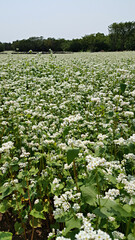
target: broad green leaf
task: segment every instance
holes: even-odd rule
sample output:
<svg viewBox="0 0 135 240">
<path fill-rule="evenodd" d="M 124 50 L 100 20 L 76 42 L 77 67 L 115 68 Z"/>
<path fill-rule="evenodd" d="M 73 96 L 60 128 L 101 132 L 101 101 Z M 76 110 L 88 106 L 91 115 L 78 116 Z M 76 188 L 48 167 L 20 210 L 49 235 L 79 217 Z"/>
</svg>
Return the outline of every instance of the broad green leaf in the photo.
<svg viewBox="0 0 135 240">
<path fill-rule="evenodd" d="M 102 214 L 103 214 L 108 217 L 113 216 L 114 216 L 114 213 L 109 209 L 111 208 L 106 207 L 102 207 L 100 210 Z"/>
<path fill-rule="evenodd" d="M 117 182 L 116 179 L 117 178 L 111 175 L 108 175 L 107 177 L 110 182 L 114 184 L 118 183 Z"/>
<path fill-rule="evenodd" d="M 95 187 L 89 186 L 82 186 L 81 188 L 82 198 L 84 201 L 90 205 L 95 205 L 97 197 L 97 193 L 96 189 L 93 188 Z"/>
<path fill-rule="evenodd" d="M 65 137 L 68 133 L 70 128 L 68 127 L 66 127 L 63 132 L 63 136 Z"/>
<path fill-rule="evenodd" d="M 114 113 L 113 111 L 109 111 L 108 113 L 109 117 L 111 117 L 115 114 Z"/>
<path fill-rule="evenodd" d="M 76 229 L 77 228 L 78 230 L 81 226 L 81 220 L 77 218 L 73 217 L 65 221 L 66 226 L 66 230 L 64 231 L 64 235 L 65 237 L 67 233 L 71 231 L 69 230 Z"/>
<path fill-rule="evenodd" d="M 36 218 L 42 219 L 46 219 L 43 213 L 41 212 L 39 212 L 34 209 L 30 212 L 30 215 Z"/>
<path fill-rule="evenodd" d="M 109 199 L 101 199 L 100 202 L 102 207 L 101 208 L 101 212 L 108 216 L 111 215 L 109 216 L 116 215 L 120 217 L 128 217 L 131 215 L 118 203 L 115 202 L 117 201 L 113 201 Z M 108 212 L 108 215 L 107 214 Z"/>
<path fill-rule="evenodd" d="M 16 190 L 22 194 L 23 195 L 24 195 L 24 191 L 21 184 L 19 182 L 16 186 Z"/>
<path fill-rule="evenodd" d="M 22 224 L 18 222 L 17 221 L 14 225 L 16 233 L 17 235 L 18 233 L 18 235 L 23 233 L 24 231 L 23 227 L 22 229 Z"/>
<path fill-rule="evenodd" d="M 36 175 L 38 172 L 39 171 L 38 168 L 36 168 L 33 166 L 30 170 L 29 172 L 33 175 Z"/>
<path fill-rule="evenodd" d="M 66 238 L 73 240 L 75 239 L 75 235 L 79 233 L 78 232 L 79 230 L 77 228 L 67 233 Z"/>
<path fill-rule="evenodd" d="M 18 201 L 18 204 L 15 204 L 14 209 L 18 211 L 19 208 L 19 210 L 22 209 L 24 207 L 24 203 L 23 205 L 21 201 Z M 21 200 L 22 200 L 22 199 L 21 198 Z"/>
<path fill-rule="evenodd" d="M 124 93 L 126 88 L 126 84 L 125 83 L 121 83 L 120 85 L 121 93 Z"/>
<path fill-rule="evenodd" d="M 29 223 L 30 223 L 31 227 L 32 227 L 36 228 L 41 227 L 41 220 L 36 218 L 33 219 L 35 220 L 31 219 Z"/>
<path fill-rule="evenodd" d="M 26 177 L 27 176 L 28 177 L 29 172 L 25 170 L 23 172 L 19 172 L 19 174 L 17 176 L 18 179 L 22 179 Z"/>
<path fill-rule="evenodd" d="M 12 240 L 12 233 L 10 232 L 0 232 L 0 239 L 3 240 Z"/>
<path fill-rule="evenodd" d="M 4 201 L 0 203 L 0 213 L 5 213 L 10 206 L 9 205 L 8 201 Z"/>
<path fill-rule="evenodd" d="M 99 208 L 96 208 L 93 212 L 93 213 L 102 218 L 107 218 L 109 216 L 107 216 L 101 212 Z"/>
<path fill-rule="evenodd" d="M 42 212 L 43 208 L 43 204 L 40 200 L 37 204 L 34 204 L 34 209 L 39 212 Z"/>
<path fill-rule="evenodd" d="M 73 148 L 75 149 L 68 149 L 67 154 L 67 163 L 70 164 L 71 164 L 76 157 L 78 157 L 79 149 L 77 148 Z"/>
<path fill-rule="evenodd" d="M 13 189 L 13 187 L 8 187 L 5 189 L 6 190 L 2 192 L 2 197 L 1 195 L 0 199 L 2 199 L 6 197 L 12 193 Z"/>
<path fill-rule="evenodd" d="M 131 234 L 128 235 L 128 240 L 135 240 L 135 235 Z"/>
<path fill-rule="evenodd" d="M 126 204 L 123 206 L 123 209 L 129 213 L 131 213 L 132 209 L 132 207 L 130 205 Z"/>
</svg>

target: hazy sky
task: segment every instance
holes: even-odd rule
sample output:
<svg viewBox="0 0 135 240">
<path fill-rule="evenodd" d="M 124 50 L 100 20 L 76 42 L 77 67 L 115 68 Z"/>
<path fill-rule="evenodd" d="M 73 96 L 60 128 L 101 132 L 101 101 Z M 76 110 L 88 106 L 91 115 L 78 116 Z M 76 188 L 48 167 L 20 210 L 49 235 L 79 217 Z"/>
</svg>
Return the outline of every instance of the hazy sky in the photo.
<svg viewBox="0 0 135 240">
<path fill-rule="evenodd" d="M 108 26 L 114 22 L 118 22 L 135 21 L 135 0 L 0 0 L 0 42 L 11 42 L 15 40 L 25 39 L 34 36 L 42 36 L 45 38 L 51 37 L 58 38 L 63 38 L 67 39 L 80 38 L 85 35 L 100 32 L 108 35 Z"/>
</svg>

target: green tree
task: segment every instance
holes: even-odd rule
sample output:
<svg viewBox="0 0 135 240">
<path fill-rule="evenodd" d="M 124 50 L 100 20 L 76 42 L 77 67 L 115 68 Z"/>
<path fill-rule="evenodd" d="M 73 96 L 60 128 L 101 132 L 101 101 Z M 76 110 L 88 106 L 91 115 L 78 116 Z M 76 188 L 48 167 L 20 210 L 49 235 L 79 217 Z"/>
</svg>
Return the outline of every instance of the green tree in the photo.
<svg viewBox="0 0 135 240">
<path fill-rule="evenodd" d="M 135 22 L 128 22 L 122 23 L 123 22 L 119 23 L 114 23 L 108 27 L 109 31 L 109 35 L 111 50 L 122 50 L 120 51 L 127 50 L 134 50 L 135 32 Z"/>
<path fill-rule="evenodd" d="M 80 39 L 73 39 L 72 41 L 71 39 L 70 46 L 69 50 L 72 52 L 78 52 L 82 50 L 82 46 L 81 41 Z"/>
<path fill-rule="evenodd" d="M 85 51 L 94 51 L 95 36 L 95 34 L 90 34 L 92 35 L 85 35 L 82 39 L 82 50 Z"/>
<path fill-rule="evenodd" d="M 102 33 L 98 33 L 95 35 L 95 39 L 93 49 L 95 51 L 107 51 L 109 48 L 108 37 L 106 36 Z"/>
<path fill-rule="evenodd" d="M 0 42 L 0 52 L 4 51 L 4 44 Z"/>
</svg>

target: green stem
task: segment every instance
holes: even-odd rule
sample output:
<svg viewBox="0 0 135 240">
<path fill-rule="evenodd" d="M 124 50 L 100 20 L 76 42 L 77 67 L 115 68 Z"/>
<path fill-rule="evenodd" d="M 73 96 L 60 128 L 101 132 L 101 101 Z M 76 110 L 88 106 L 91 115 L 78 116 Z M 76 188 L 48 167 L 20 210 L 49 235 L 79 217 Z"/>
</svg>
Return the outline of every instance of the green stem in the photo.
<svg viewBox="0 0 135 240">
<path fill-rule="evenodd" d="M 134 222 L 133 235 L 135 238 L 135 222 Z"/>
<path fill-rule="evenodd" d="M 28 191 L 28 197 L 29 201 L 30 211 L 32 211 L 32 207 L 30 199 L 30 195 L 28 181 L 26 176 L 27 189 Z M 33 240 L 34 236 L 34 218 L 32 215 L 32 231 L 31 240 Z"/>
<path fill-rule="evenodd" d="M 25 225 L 23 222 L 22 216 L 21 213 L 18 202 L 17 193 L 16 189 L 15 191 L 16 203 L 18 211 L 19 219 L 20 217 L 22 227 L 24 230 L 24 236 L 25 240 L 27 240 L 26 234 L 26 230 Z M 13 177 L 12 172 L 12 168 L 10 168 L 11 179 L 14 180 Z M 15 186 L 14 182 L 13 180 L 14 188 Z"/>
<path fill-rule="evenodd" d="M 133 208 L 134 206 L 132 204 L 131 209 L 130 217 L 127 224 L 126 233 L 126 239 L 127 237 L 129 232 L 131 221 L 131 217 L 133 212 Z"/>
<path fill-rule="evenodd" d="M 96 180 L 98 193 L 98 197 L 99 209 L 101 207 L 100 200 L 100 188 L 98 178 L 98 173 L 96 168 Z"/>
<path fill-rule="evenodd" d="M 77 190 L 79 193 L 79 189 L 77 181 L 77 173 L 75 164 L 75 160 L 73 160 L 73 167 L 74 177 L 76 185 Z"/>
<path fill-rule="evenodd" d="M 96 180 L 98 193 L 98 200 L 99 208 L 101 208 L 100 197 L 100 188 L 98 178 L 98 173 L 96 168 Z M 96 225 L 96 229 L 98 229 L 98 226 L 100 218 L 98 215 Z"/>
<path fill-rule="evenodd" d="M 127 222 L 126 234 L 126 238 L 127 238 L 129 231 L 129 229 L 131 221 L 131 217 L 130 216 L 128 223 Z"/>
</svg>

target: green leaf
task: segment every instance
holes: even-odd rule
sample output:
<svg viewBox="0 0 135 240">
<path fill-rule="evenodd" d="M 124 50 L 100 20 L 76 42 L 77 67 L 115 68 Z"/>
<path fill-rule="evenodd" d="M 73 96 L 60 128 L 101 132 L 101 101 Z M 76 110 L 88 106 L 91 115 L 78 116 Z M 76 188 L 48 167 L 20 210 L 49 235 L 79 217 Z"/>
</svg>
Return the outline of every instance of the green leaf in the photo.
<svg viewBox="0 0 135 240">
<path fill-rule="evenodd" d="M 36 218 L 42 219 L 46 219 L 43 213 L 41 212 L 39 212 L 34 209 L 30 212 L 30 215 Z"/>
<path fill-rule="evenodd" d="M 131 198 L 132 204 L 134 204 L 135 206 L 135 196 L 132 196 Z"/>
<path fill-rule="evenodd" d="M 101 208 L 101 212 L 106 215 L 109 216 L 117 215 L 119 217 L 128 217 L 131 215 L 118 203 L 115 202 L 117 201 L 113 201 L 109 199 L 101 199 L 100 202 L 102 207 Z"/>
<path fill-rule="evenodd" d="M 132 207 L 130 205 L 126 204 L 123 206 L 123 209 L 129 213 L 131 213 L 132 209 Z"/>
<path fill-rule="evenodd" d="M 63 136 L 65 137 L 68 133 L 70 129 L 69 127 L 66 127 L 63 132 Z"/>
<path fill-rule="evenodd" d="M 31 219 L 29 223 L 30 223 L 31 227 L 32 227 L 36 228 L 41 227 L 41 220 L 36 218 L 33 219 L 35 220 Z"/>
<path fill-rule="evenodd" d="M 79 189 L 81 189 L 82 197 L 83 200 L 90 205 L 95 205 L 97 197 L 97 191 L 93 188 L 95 187 L 89 186 L 84 186 Z"/>
<path fill-rule="evenodd" d="M 69 232 L 68 233 L 66 236 L 66 238 L 73 240 L 75 239 L 75 235 L 78 234 L 78 229 L 77 228 Z"/>
<path fill-rule="evenodd" d="M 128 235 L 128 240 L 135 240 L 135 235 L 131 234 Z"/>
<path fill-rule="evenodd" d="M 108 113 L 109 117 L 111 117 L 115 114 L 114 113 L 113 111 L 109 111 Z"/>
<path fill-rule="evenodd" d="M 120 85 L 121 93 L 124 93 L 126 88 L 126 84 L 125 83 L 121 83 Z"/>
<path fill-rule="evenodd" d="M 24 191 L 21 184 L 19 182 L 16 186 L 16 190 L 23 195 L 24 195 Z"/>
<path fill-rule="evenodd" d="M 43 208 L 43 204 L 40 200 L 37 204 L 34 204 L 34 209 L 39 212 L 42 212 Z"/>
<path fill-rule="evenodd" d="M 29 172 L 33 175 L 36 175 L 38 172 L 39 171 L 38 168 L 36 168 L 33 166 L 30 170 Z"/>
<path fill-rule="evenodd" d="M 97 217 L 98 216 L 102 218 L 107 218 L 107 216 L 101 212 L 99 208 L 97 208 L 93 211 L 94 215 L 95 213 Z"/>
<path fill-rule="evenodd" d="M 117 182 L 116 179 L 117 178 L 111 175 L 108 175 L 107 177 L 110 182 L 114 184 L 118 183 Z"/>
<path fill-rule="evenodd" d="M 19 208 L 19 210 L 22 209 L 24 207 L 24 203 L 23 205 L 21 201 L 19 201 L 18 204 L 15 204 L 14 209 L 14 210 L 18 211 Z M 13 208 L 13 205 L 12 206 Z"/>
<path fill-rule="evenodd" d="M 18 222 L 17 221 L 14 225 L 16 233 L 17 234 L 19 235 L 23 233 L 24 231 L 23 227 L 22 229 L 22 224 Z"/>
<path fill-rule="evenodd" d="M 12 240 L 12 233 L 8 232 L 0 232 L 0 239 L 3 240 Z"/>
<path fill-rule="evenodd" d="M 77 218 L 73 217 L 65 221 L 66 226 L 66 230 L 65 230 L 63 235 L 66 236 L 67 233 L 71 231 L 69 230 L 76 229 L 77 228 L 78 230 L 81 226 L 81 220 Z"/>
<path fill-rule="evenodd" d="M 6 190 L 2 192 L 2 197 L 1 195 L 0 199 L 2 199 L 7 196 L 11 194 L 13 190 L 13 187 L 8 187 L 5 189 Z"/>
<path fill-rule="evenodd" d="M 0 203 L 0 213 L 5 213 L 10 206 L 8 202 L 9 201 L 2 201 L 4 202 Z"/>
<path fill-rule="evenodd" d="M 28 178 L 28 171 L 23 170 L 25 171 L 21 172 L 19 172 L 19 174 L 17 176 L 18 179 L 23 179 L 27 176 Z"/>
<path fill-rule="evenodd" d="M 67 152 L 67 160 L 68 164 L 71 164 L 76 157 L 78 157 L 79 149 L 77 148 L 73 148 L 75 149 L 69 149 Z"/>
</svg>

